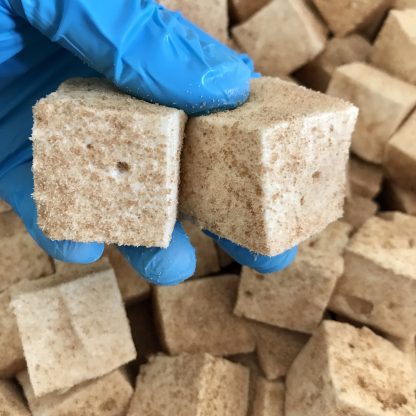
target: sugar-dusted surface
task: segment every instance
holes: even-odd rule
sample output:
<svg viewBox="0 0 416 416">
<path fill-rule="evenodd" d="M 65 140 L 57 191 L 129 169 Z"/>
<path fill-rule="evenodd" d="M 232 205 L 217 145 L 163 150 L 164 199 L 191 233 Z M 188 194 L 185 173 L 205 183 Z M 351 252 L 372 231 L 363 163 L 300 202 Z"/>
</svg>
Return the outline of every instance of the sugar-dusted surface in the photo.
<svg viewBox="0 0 416 416">
<path fill-rule="evenodd" d="M 166 247 L 169 243 L 176 218 L 180 152 L 186 115 L 181 111 L 147 103 L 116 91 L 112 85 L 104 81 L 95 79 L 82 80 L 78 79 L 70 82 L 37 103 L 34 109 L 34 125 L 32 134 L 34 154 L 33 168 L 35 184 L 34 197 L 37 203 L 39 227 L 52 239 L 66 239 L 83 242 L 94 241 L 140 246 L 155 246 Z"/>
<path fill-rule="evenodd" d="M 243 268 L 235 311 L 237 315 L 252 319 L 272 325 L 306 333 L 312 333 L 320 323 L 337 281 L 341 276 L 344 270 L 343 251 L 348 239 L 351 228 L 347 223 L 335 222 L 328 227 L 324 232 L 301 245 L 298 256 L 290 267 L 282 271 L 266 275 L 262 275 L 246 267 Z"/>
<path fill-rule="evenodd" d="M 159 3 L 172 10 L 178 11 L 182 12 L 184 17 L 188 19 L 214 37 L 223 42 L 228 41 L 228 7 L 227 0 L 193 1 L 195 0 L 158 0 Z"/>
<path fill-rule="evenodd" d="M 352 34 L 342 38 L 333 37 L 327 43 L 323 52 L 317 56 L 314 60 L 304 66 L 296 73 L 296 77 L 306 86 L 322 92 L 326 91 L 332 75 L 337 67 L 348 63 L 366 61 L 371 49 L 371 44 L 362 36 L 358 34 Z"/>
<path fill-rule="evenodd" d="M 387 11 L 391 0 L 313 0 L 313 2 L 330 27 L 331 31 L 335 33 L 338 36 L 343 36 L 362 27 L 371 25 L 375 21 L 379 20 L 383 13 Z"/>
<path fill-rule="evenodd" d="M 416 105 L 416 87 L 393 77 L 386 73 L 370 65 L 362 63 L 353 63 L 336 68 L 327 91 L 329 95 L 340 97 L 349 100 L 359 107 L 360 111 L 352 142 L 352 151 L 364 160 L 378 164 L 382 162 L 386 144 L 389 139 Z"/>
<path fill-rule="evenodd" d="M 309 339 L 309 335 L 287 330 L 274 326 L 266 325 L 259 323 L 252 324 L 256 335 L 256 350 L 259 363 L 267 379 L 272 380 L 285 376 L 293 361 Z"/>
<path fill-rule="evenodd" d="M 133 389 L 126 376 L 123 370 L 116 370 L 104 376 L 88 382 L 83 383 L 61 394 L 55 393 L 49 394 L 40 398 L 35 397 L 33 390 L 31 386 L 28 373 L 25 371 L 18 375 L 18 379 L 24 390 L 25 395 L 29 403 L 30 409 L 33 416 L 125 416 L 129 403 L 133 393 Z"/>
<path fill-rule="evenodd" d="M 129 409 L 128 416 L 153 416 L 158 415 L 205 416 L 247 416 L 249 371 L 241 365 L 235 364 L 220 358 L 215 358 L 208 354 L 182 354 L 176 357 L 156 356 L 151 359 L 149 363 L 142 366 L 137 380 L 135 392 Z"/>
<path fill-rule="evenodd" d="M 230 355 L 255 351 L 255 341 L 248 322 L 232 314 L 236 299 L 239 279 L 237 275 L 222 275 L 208 278 L 193 280 L 174 287 L 155 287 L 155 296 L 156 314 L 162 340 L 169 353 L 176 354 L 183 352 L 208 352 L 214 355 Z"/>
<path fill-rule="evenodd" d="M 14 297 L 12 304 L 17 320 L 34 395 L 38 396 L 72 387 L 80 383 L 103 375 L 134 359 L 136 354 L 128 323 L 115 276 L 112 270 L 100 272 L 56 286 L 19 294 Z"/>
<path fill-rule="evenodd" d="M 367 328 L 357 329 L 347 324 L 331 321 L 325 321 L 295 360 L 286 378 L 286 416 L 334 416 L 343 415 L 366 416 L 372 415 L 383 416 L 410 416 L 416 413 L 416 401 L 414 393 L 416 382 L 413 369 L 402 352 L 397 349 L 388 341 L 376 335 Z"/>
<path fill-rule="evenodd" d="M 54 260 L 56 273 L 65 278 L 76 278 L 100 271 L 113 269 L 117 279 L 117 281 L 124 303 L 129 305 L 146 298 L 150 293 L 150 286 L 128 263 L 115 246 L 107 246 L 103 255 L 98 261 L 89 264 L 67 263 Z"/>
<path fill-rule="evenodd" d="M 256 69 L 265 75 L 276 76 L 280 74 L 289 74 L 317 56 L 324 48 L 326 40 L 326 28 L 312 12 L 303 0 L 272 0 L 248 20 L 240 25 L 233 27 L 232 34 L 238 45 L 253 58 Z"/>
<path fill-rule="evenodd" d="M 324 229 L 328 224 L 341 216 L 345 192 L 346 174 L 345 170 L 352 131 L 354 127 L 357 111 L 355 107 L 347 103 L 275 78 L 263 78 L 252 81 L 252 91 L 249 101 L 238 109 L 191 119 L 188 124 L 181 169 L 180 210 L 204 228 L 257 252 L 268 255 L 278 254 Z"/>
<path fill-rule="evenodd" d="M 37 244 L 26 230 L 21 220 L 13 211 L 11 211 L 0 214 L 0 291 L 4 290 L 14 284 L 26 279 L 36 279 L 43 276 L 53 274 L 53 268 L 52 263 L 48 256 Z"/>
<path fill-rule="evenodd" d="M 339 281 L 330 303 L 330 308 L 357 321 L 371 325 L 393 335 L 406 337 L 413 332 L 416 325 L 416 246 L 415 242 L 416 228 L 416 218 L 399 212 L 383 213 L 383 217 L 374 217 L 369 219 L 352 238 L 345 251 L 345 273 Z"/>
<path fill-rule="evenodd" d="M 403 11 L 391 10 L 374 44 L 370 59 L 372 64 L 390 73 L 395 76 L 416 85 L 416 9 L 408 9 Z"/>
</svg>

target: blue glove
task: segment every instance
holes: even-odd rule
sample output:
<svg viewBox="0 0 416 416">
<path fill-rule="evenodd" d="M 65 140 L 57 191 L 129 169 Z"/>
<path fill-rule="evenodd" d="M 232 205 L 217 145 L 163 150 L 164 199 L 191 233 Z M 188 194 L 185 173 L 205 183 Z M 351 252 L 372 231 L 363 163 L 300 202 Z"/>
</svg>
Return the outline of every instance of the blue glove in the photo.
<svg viewBox="0 0 416 416">
<path fill-rule="evenodd" d="M 250 60 L 236 53 L 212 38 L 176 13 L 167 10 L 150 0 L 126 0 L 122 2 L 105 0 L 0 0 L 0 198 L 5 199 L 22 219 L 33 238 L 53 257 L 68 262 L 89 263 L 101 258 L 104 244 L 49 240 L 37 226 L 36 207 L 32 198 L 33 180 L 31 170 L 32 152 L 29 140 L 32 122 L 32 107 L 38 99 L 55 90 L 61 82 L 71 77 L 105 76 L 123 90 L 145 100 L 179 108 L 192 115 L 220 109 L 233 108 L 247 100 L 252 69 Z M 177 284 L 193 274 L 195 267 L 195 253 L 181 225 L 177 223 L 168 249 L 135 247 L 119 247 L 122 253 L 143 277 L 156 284 Z M 213 235 L 223 249 L 241 263 L 254 268 L 263 273 L 275 271 L 287 266 L 293 258 L 296 250 L 274 257 L 260 256 Z"/>
</svg>

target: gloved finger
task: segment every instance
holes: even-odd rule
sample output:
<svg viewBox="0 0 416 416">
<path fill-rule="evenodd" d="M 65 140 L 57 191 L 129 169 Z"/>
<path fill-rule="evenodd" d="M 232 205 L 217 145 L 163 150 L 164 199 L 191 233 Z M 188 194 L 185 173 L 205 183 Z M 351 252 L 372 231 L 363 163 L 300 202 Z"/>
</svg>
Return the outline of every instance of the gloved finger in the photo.
<svg viewBox="0 0 416 416">
<path fill-rule="evenodd" d="M 294 260 L 298 250 L 297 246 L 278 255 L 272 257 L 254 253 L 247 249 L 234 243 L 229 240 L 222 238 L 204 229 L 204 233 L 211 237 L 222 249 L 239 263 L 255 270 L 260 273 L 265 274 L 282 270 L 288 267 Z"/>
<path fill-rule="evenodd" d="M 31 170 L 31 162 L 27 162 L 13 168 L 0 178 L 0 197 L 7 201 L 21 218 L 31 236 L 51 257 L 65 262 L 90 263 L 99 259 L 103 255 L 104 245 L 99 243 L 78 243 L 70 241 L 54 241 L 47 238 L 40 229 L 37 224 L 37 212 L 35 203 L 32 197 L 33 189 L 33 178 Z"/>
<path fill-rule="evenodd" d="M 257 78 L 261 75 L 255 72 L 254 63 L 250 56 L 246 53 L 236 52 L 235 50 L 224 44 L 220 43 L 210 35 L 197 26 L 193 23 L 182 18 L 186 25 L 194 30 L 198 35 L 200 41 L 208 44 L 214 42 L 221 48 L 221 47 L 225 50 L 227 54 L 234 54 L 238 57 L 247 65 L 250 70 L 252 78 Z"/>
<path fill-rule="evenodd" d="M 151 0 L 127 0 L 120 2 L 109 0 L 9 0 L 13 12 L 26 19 L 44 34 L 72 52 L 93 68 L 103 74 L 122 89 L 145 100 L 183 109 L 189 114 L 198 114 L 217 109 L 233 108 L 245 101 L 249 93 L 250 69 L 238 54 L 208 35 L 177 13 L 168 10 Z"/>
<path fill-rule="evenodd" d="M 171 242 L 168 248 L 154 248 L 123 246 L 118 247 L 120 251 L 136 271 L 143 277 L 150 282 L 157 285 L 175 285 L 180 283 L 194 274 L 196 266 L 196 258 L 195 251 L 190 242 L 180 222 L 177 222 L 174 228 Z"/>
</svg>

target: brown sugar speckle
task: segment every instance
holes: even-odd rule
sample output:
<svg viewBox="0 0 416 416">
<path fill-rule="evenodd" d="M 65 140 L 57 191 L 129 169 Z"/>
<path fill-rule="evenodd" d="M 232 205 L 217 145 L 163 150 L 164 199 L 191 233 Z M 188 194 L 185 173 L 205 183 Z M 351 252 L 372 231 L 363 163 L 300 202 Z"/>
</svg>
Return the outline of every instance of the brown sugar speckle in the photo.
<svg viewBox="0 0 416 416">
<path fill-rule="evenodd" d="M 402 353 L 386 340 L 376 335 L 367 328 L 358 329 L 348 324 L 325 320 L 306 346 L 296 358 L 287 376 L 286 416 L 305 414 L 315 415 L 328 414 L 372 414 L 406 416 L 416 413 L 416 399 L 413 394 L 416 384 L 412 368 Z M 315 396 L 314 402 L 307 404 L 300 400 L 306 396 Z M 368 365 L 377 360 L 378 366 Z M 355 348 L 349 348 L 348 344 L 353 344 Z"/>
<path fill-rule="evenodd" d="M 119 91 L 109 82 L 99 79 L 79 79 L 66 80 L 56 92 L 39 101 L 34 108 L 33 147 L 34 198 L 38 207 L 38 224 L 48 237 L 57 240 L 116 243 L 122 245 L 168 247 L 177 215 L 177 196 L 179 181 L 179 158 L 183 137 L 186 115 L 179 110 L 141 101 Z M 42 121 L 46 109 L 48 113 L 48 127 Z"/>
<path fill-rule="evenodd" d="M 239 108 L 190 119 L 188 123 L 182 156 L 179 207 L 181 212 L 190 217 L 200 226 L 255 252 L 267 255 L 276 255 L 318 232 L 341 215 L 345 185 L 345 169 L 351 136 L 358 110 L 349 104 L 275 78 L 262 77 L 251 81 L 251 94 L 247 102 Z M 336 142 L 336 146 L 329 147 L 329 140 Z M 299 204 L 300 195 L 305 199 Z M 330 124 L 335 131 L 330 132 Z"/>
</svg>

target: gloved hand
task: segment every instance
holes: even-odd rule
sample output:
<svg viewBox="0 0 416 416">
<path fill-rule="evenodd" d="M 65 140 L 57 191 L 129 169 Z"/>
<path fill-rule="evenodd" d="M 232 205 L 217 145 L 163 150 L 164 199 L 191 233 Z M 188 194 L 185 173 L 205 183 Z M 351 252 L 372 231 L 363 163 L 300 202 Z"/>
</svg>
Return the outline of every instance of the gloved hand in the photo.
<svg viewBox="0 0 416 416">
<path fill-rule="evenodd" d="M 176 13 L 168 11 L 151 0 L 19 0 L 0 0 L 0 198 L 5 199 L 22 219 L 33 238 L 53 257 L 68 262 L 89 263 L 101 258 L 104 244 L 49 240 L 37 226 L 36 207 L 32 198 L 33 180 L 31 169 L 32 152 L 29 140 L 32 122 L 31 108 L 37 100 L 55 90 L 63 80 L 77 76 L 97 76 L 97 71 L 113 82 L 121 89 L 142 99 L 180 108 L 192 115 L 216 109 L 233 108 L 245 101 L 249 95 L 250 61 L 221 44 Z M 120 247 L 121 251 L 137 271 L 148 280 L 161 284 L 176 284 L 192 275 L 195 268 L 195 253 L 181 225 L 176 223 L 171 244 L 167 249 L 135 247 Z M 296 248 L 276 257 L 260 256 L 222 239 L 215 238 L 218 244 L 236 260 L 263 273 L 276 271 L 290 264 L 296 253 Z"/>
</svg>

